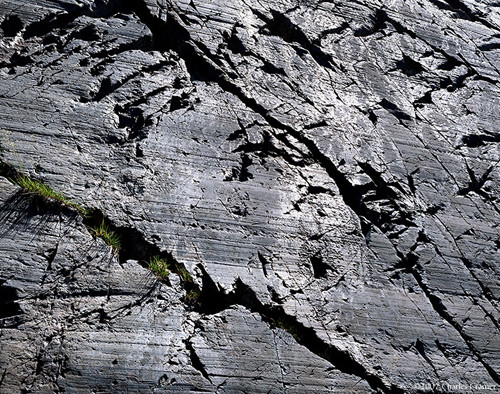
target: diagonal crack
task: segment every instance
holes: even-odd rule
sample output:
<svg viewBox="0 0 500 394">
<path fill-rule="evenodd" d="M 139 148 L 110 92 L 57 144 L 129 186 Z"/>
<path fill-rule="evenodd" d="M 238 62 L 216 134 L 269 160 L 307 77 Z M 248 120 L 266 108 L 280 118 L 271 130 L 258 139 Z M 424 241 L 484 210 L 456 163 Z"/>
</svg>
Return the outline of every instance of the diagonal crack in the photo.
<svg viewBox="0 0 500 394">
<path fill-rule="evenodd" d="M 262 304 L 258 299 L 254 291 L 240 279 L 236 280 L 233 290 L 229 293 L 225 293 L 219 289 L 200 264 L 199 268 L 203 274 L 203 282 L 202 291 L 199 301 L 199 305 L 195 310 L 203 315 L 219 313 L 233 305 L 242 305 L 253 313 L 257 313 L 272 327 L 278 327 L 290 332 L 297 342 L 313 353 L 331 363 L 335 368 L 344 373 L 357 376 L 366 381 L 374 390 L 386 393 L 403 393 L 402 389 L 393 384 L 389 385 L 378 376 L 370 372 L 348 352 L 326 342 L 319 338 L 314 328 L 304 326 L 295 316 L 288 315 L 281 306 L 273 306 Z"/>
<path fill-rule="evenodd" d="M 443 304 L 441 299 L 433 293 L 425 283 L 421 275 L 413 266 L 410 271 L 421 289 L 429 300 L 433 308 L 439 315 L 444 320 L 450 324 L 458 333 L 468 347 L 472 354 L 479 360 L 493 380 L 498 384 L 500 384 L 500 376 L 483 358 L 480 352 L 473 344 L 470 337 L 465 333 L 460 325 L 453 318 L 448 312 L 446 307 Z"/>
</svg>

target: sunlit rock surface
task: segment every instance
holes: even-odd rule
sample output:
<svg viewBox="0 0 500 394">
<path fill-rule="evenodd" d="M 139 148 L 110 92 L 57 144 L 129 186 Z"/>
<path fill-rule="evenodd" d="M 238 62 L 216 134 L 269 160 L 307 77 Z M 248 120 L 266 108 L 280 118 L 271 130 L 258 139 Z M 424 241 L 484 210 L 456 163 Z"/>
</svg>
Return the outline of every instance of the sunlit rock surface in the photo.
<svg viewBox="0 0 500 394">
<path fill-rule="evenodd" d="M 129 244 L 118 254 L 91 233 L 78 213 L 28 194 L 3 177 L 0 182 L 0 392 L 156 391 L 161 392 L 436 392 L 461 387 L 477 391 L 500 390 L 500 344 L 498 299 L 500 295 L 500 86 L 500 7 L 496 2 L 456 0 L 330 1 L 100 0 L 3 0 L 0 4 L 0 150 L 2 163 L 43 182 L 105 218 Z M 187 268 L 201 292 L 198 302 L 190 304 L 181 280 L 174 274 L 163 283 L 144 267 L 152 252 L 166 253 Z"/>
</svg>

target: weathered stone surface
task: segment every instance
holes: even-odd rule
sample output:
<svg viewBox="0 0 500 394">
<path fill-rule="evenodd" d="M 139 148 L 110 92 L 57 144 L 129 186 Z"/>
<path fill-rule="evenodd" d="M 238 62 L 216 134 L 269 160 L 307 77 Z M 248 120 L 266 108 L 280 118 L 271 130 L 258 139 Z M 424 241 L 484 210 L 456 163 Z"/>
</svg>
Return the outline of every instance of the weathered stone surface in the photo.
<svg viewBox="0 0 500 394">
<path fill-rule="evenodd" d="M 190 271 L 203 293 L 195 311 L 183 302 L 184 290 L 176 278 L 170 285 L 158 283 L 137 261 L 147 256 L 113 255 L 90 235 L 78 216 L 52 206 L 41 209 L 4 179 L 2 187 L 1 285 L 6 309 L 2 329 L 1 390 L 129 390 L 251 392 L 357 391 L 410 392 L 447 390 L 447 384 L 475 389 L 477 385 L 500 388 L 499 284 L 500 241 L 499 178 L 499 46 L 500 15 L 495 2 L 427 1 L 237 1 L 230 3 L 203 0 L 127 1 L 3 1 L 0 7 L 0 138 L 2 161 L 43 181 L 87 207 L 99 210 L 120 232 L 133 235 L 137 249 L 165 251 Z M 302 333 L 294 338 L 275 327 L 284 318 L 286 330 Z"/>
</svg>

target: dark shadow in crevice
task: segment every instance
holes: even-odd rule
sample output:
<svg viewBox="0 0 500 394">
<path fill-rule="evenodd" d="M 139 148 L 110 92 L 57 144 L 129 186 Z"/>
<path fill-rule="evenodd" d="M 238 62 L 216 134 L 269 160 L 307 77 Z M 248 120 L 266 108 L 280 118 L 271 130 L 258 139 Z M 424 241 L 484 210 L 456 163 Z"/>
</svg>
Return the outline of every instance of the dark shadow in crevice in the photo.
<svg viewBox="0 0 500 394">
<path fill-rule="evenodd" d="M 234 305 L 241 305 L 254 313 L 258 313 L 272 328 L 280 328 L 290 333 L 298 343 L 304 346 L 315 354 L 331 363 L 335 368 L 344 373 L 357 376 L 366 381 L 374 390 L 389 393 L 404 393 L 401 389 L 394 385 L 389 387 L 377 376 L 372 374 L 361 364 L 354 359 L 349 353 L 321 340 L 314 329 L 299 322 L 295 316 L 288 315 L 281 306 L 264 305 L 258 299 L 254 291 L 238 278 L 235 283 L 234 290 L 229 293 L 224 293 L 212 280 L 200 264 L 199 268 L 203 271 L 203 286 L 198 306 L 194 309 L 201 314 L 216 314 Z"/>
<path fill-rule="evenodd" d="M 3 31 L 5 37 L 13 37 L 15 36 L 23 29 L 24 25 L 19 16 L 15 15 L 7 15 L 0 25 L 0 27 Z"/>
</svg>

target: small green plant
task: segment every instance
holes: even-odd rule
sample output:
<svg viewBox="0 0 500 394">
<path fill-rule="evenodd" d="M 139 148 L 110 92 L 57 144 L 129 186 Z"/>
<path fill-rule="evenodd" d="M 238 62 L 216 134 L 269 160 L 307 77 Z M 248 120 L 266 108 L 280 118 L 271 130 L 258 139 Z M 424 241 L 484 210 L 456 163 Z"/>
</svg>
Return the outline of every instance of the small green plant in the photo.
<svg viewBox="0 0 500 394">
<path fill-rule="evenodd" d="M 191 274 L 187 270 L 185 267 L 179 264 L 178 264 L 176 268 L 176 272 L 181 278 L 185 283 L 189 283 L 193 281 Z"/>
<path fill-rule="evenodd" d="M 57 202 L 65 206 L 76 210 L 85 217 L 88 213 L 87 210 L 77 203 L 71 200 L 65 196 L 60 192 L 58 192 L 53 189 L 39 180 L 33 179 L 23 174 L 15 174 L 11 179 L 11 181 L 19 186 L 27 192 L 33 194 L 42 198 L 46 200 Z"/>
<path fill-rule="evenodd" d="M 121 248 L 121 243 L 119 235 L 112 231 L 106 223 L 102 220 L 100 224 L 95 227 L 91 228 L 91 232 L 94 236 L 99 237 L 103 239 L 105 243 L 112 247 L 113 249 L 118 250 Z"/>
<path fill-rule="evenodd" d="M 200 299 L 201 294 L 200 290 L 197 288 L 193 288 L 189 290 L 186 293 L 185 301 L 190 305 L 196 305 L 198 302 L 199 297 Z"/>
<path fill-rule="evenodd" d="M 21 187 L 26 194 L 31 194 L 48 202 L 53 202 L 74 210 L 84 219 L 84 223 L 93 236 L 102 238 L 106 244 L 118 251 L 121 247 L 120 236 L 109 227 L 102 218 L 99 225 L 90 224 L 98 222 L 99 218 L 95 216 L 95 212 L 85 208 L 39 180 L 31 178 L 23 173 L 16 170 L 9 164 L 5 163 L 0 160 L 0 176 L 6 177 L 13 183 Z"/>
<path fill-rule="evenodd" d="M 286 331 L 294 337 L 297 342 L 301 343 L 303 338 L 300 332 L 289 317 L 276 315 L 278 316 L 271 317 L 270 320 L 271 326 L 282 329 L 282 330 Z"/>
<path fill-rule="evenodd" d="M 149 264 L 149 268 L 158 278 L 163 279 L 167 279 L 170 274 L 169 266 L 167 261 L 163 259 L 158 256 L 155 256 L 150 259 Z"/>
</svg>

